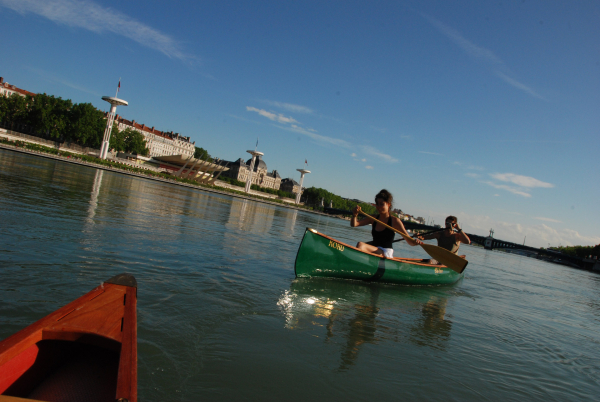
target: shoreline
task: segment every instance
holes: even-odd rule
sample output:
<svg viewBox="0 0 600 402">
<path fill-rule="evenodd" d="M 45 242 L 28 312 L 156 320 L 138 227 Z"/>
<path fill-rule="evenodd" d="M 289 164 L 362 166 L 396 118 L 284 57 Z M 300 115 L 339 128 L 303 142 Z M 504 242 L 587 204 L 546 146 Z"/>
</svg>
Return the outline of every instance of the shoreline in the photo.
<svg viewBox="0 0 600 402">
<path fill-rule="evenodd" d="M 182 186 L 200 191 L 233 197 L 245 200 L 252 201 L 314 214 L 341 219 L 341 218 L 321 212 L 298 207 L 283 203 L 279 203 L 225 191 L 222 191 L 215 188 L 208 188 L 158 177 L 154 177 L 138 173 L 116 168 L 88 162 L 76 160 L 72 158 L 55 155 L 39 151 L 34 151 L 15 146 L 0 143 L 0 149 L 11 151 L 58 161 L 68 163 L 74 164 L 91 168 L 104 170 L 127 175 L 139 178 L 161 182 L 167 184 Z"/>
</svg>

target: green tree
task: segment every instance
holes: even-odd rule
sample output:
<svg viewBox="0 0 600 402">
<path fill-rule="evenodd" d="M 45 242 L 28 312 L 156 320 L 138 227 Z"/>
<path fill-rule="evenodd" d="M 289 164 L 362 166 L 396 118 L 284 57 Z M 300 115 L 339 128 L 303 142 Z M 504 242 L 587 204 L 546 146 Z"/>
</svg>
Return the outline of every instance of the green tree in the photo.
<svg viewBox="0 0 600 402">
<path fill-rule="evenodd" d="M 0 119 L 8 128 L 8 125 L 12 131 L 15 123 L 24 123 L 27 118 L 28 111 L 28 107 L 31 103 L 31 96 L 23 97 L 17 94 L 13 94 L 9 97 L 0 96 Z"/>
<path fill-rule="evenodd" d="M 561 252 L 567 255 L 580 257 L 583 258 L 590 256 L 590 255 L 595 256 L 600 256 L 600 245 L 592 246 L 582 246 L 579 245 L 575 246 L 552 247 L 553 250 Z"/>
<path fill-rule="evenodd" d="M 27 122 L 36 133 L 49 135 L 52 138 L 59 139 L 65 136 L 69 120 L 68 116 L 69 112 L 72 107 L 72 102 L 69 100 L 64 100 L 59 97 L 50 96 L 45 94 L 38 94 L 34 97 L 29 97 L 28 102 L 31 98 L 31 102 L 27 118 Z"/>
<path fill-rule="evenodd" d="M 109 142 L 109 149 L 112 149 L 118 152 L 124 152 L 126 147 L 125 146 L 125 136 L 124 132 L 127 130 L 120 131 L 116 122 L 114 121 Z"/>
<path fill-rule="evenodd" d="M 353 209 L 357 204 L 355 201 L 345 199 L 324 189 L 312 187 L 311 188 L 305 189 L 301 198 L 307 205 L 315 207 L 321 207 L 321 200 L 323 200 L 325 207 L 328 207 L 331 202 L 333 208 L 349 211 Z M 359 203 L 363 211 L 371 215 L 378 213 L 373 205 L 365 203 Z"/>
<path fill-rule="evenodd" d="M 90 147 L 99 148 L 101 144 L 106 126 L 106 120 L 103 112 L 97 109 L 90 103 L 82 103 L 73 105 L 69 113 L 69 123 L 64 136 L 66 141 L 72 141 Z"/>
<path fill-rule="evenodd" d="M 201 147 L 195 147 L 195 149 L 194 158 L 203 160 L 211 162 L 213 161 L 212 157 L 208 154 L 207 150 L 206 150 Z"/>
<path fill-rule="evenodd" d="M 5 123 L 6 123 L 5 118 L 7 113 L 8 101 L 8 97 L 4 96 L 0 96 L 0 122 Z"/>
<path fill-rule="evenodd" d="M 125 137 L 124 139 L 125 145 L 125 152 L 145 156 L 149 156 L 149 150 L 146 145 L 146 141 L 144 135 L 141 133 L 128 127 L 122 132 Z"/>
<path fill-rule="evenodd" d="M 146 145 L 145 137 L 138 131 L 130 127 L 123 130 L 119 130 L 116 123 L 113 123 L 113 127 L 109 144 L 109 148 L 119 152 L 124 152 L 146 156 L 149 156 L 149 150 Z"/>
</svg>

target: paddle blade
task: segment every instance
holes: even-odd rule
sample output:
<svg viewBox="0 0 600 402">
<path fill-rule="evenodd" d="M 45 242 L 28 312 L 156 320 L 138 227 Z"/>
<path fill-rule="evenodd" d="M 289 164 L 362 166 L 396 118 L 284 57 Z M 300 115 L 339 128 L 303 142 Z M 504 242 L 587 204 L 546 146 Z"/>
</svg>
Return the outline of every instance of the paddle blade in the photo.
<svg viewBox="0 0 600 402">
<path fill-rule="evenodd" d="M 444 265 L 458 273 L 462 273 L 468 264 L 467 260 L 443 248 L 436 246 L 428 244 L 422 244 L 421 247 L 433 258 L 437 260 Z"/>
</svg>

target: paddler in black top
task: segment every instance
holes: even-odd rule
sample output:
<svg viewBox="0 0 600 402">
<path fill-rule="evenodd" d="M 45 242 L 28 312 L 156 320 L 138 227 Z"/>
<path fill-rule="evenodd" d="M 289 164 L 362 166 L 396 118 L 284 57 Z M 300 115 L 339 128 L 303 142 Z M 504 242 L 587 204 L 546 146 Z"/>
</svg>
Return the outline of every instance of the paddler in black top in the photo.
<svg viewBox="0 0 600 402">
<path fill-rule="evenodd" d="M 360 250 L 376 254 L 382 255 L 386 258 L 393 258 L 393 253 L 392 242 L 395 236 L 395 232 L 379 223 L 375 222 L 369 216 L 358 221 L 358 215 L 362 209 L 358 205 L 354 208 L 352 218 L 350 222 L 351 227 L 362 226 L 372 224 L 372 231 L 373 241 L 367 243 L 363 242 L 358 242 L 356 247 Z M 383 188 L 375 197 L 375 201 L 376 207 L 379 213 L 375 218 L 393 227 L 403 233 L 409 236 L 401 220 L 390 215 L 390 211 L 392 207 L 393 195 Z M 406 242 L 412 246 L 423 244 L 419 239 L 413 239 Z"/>
</svg>

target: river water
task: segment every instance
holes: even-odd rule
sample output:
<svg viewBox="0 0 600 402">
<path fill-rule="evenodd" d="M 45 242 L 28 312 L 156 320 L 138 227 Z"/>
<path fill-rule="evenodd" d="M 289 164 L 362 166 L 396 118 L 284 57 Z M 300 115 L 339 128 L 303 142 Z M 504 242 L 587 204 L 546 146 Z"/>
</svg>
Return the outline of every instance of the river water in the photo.
<svg viewBox="0 0 600 402">
<path fill-rule="evenodd" d="M 131 272 L 138 280 L 138 326 L 139 392 L 141 401 L 215 401 L 234 400 L 279 401 L 333 400 L 496 401 L 597 401 L 600 394 L 600 275 L 519 256 L 467 246 L 460 248 L 470 261 L 463 280 L 450 287 L 411 287 L 336 280 L 294 279 L 294 258 L 306 226 L 351 243 L 369 238 L 369 228 L 351 229 L 346 221 L 26 155 L 0 149 L 0 340 L 82 295 L 118 272 Z M 412 247 L 396 242 L 396 255 L 426 257 L 420 247 Z"/>
</svg>

